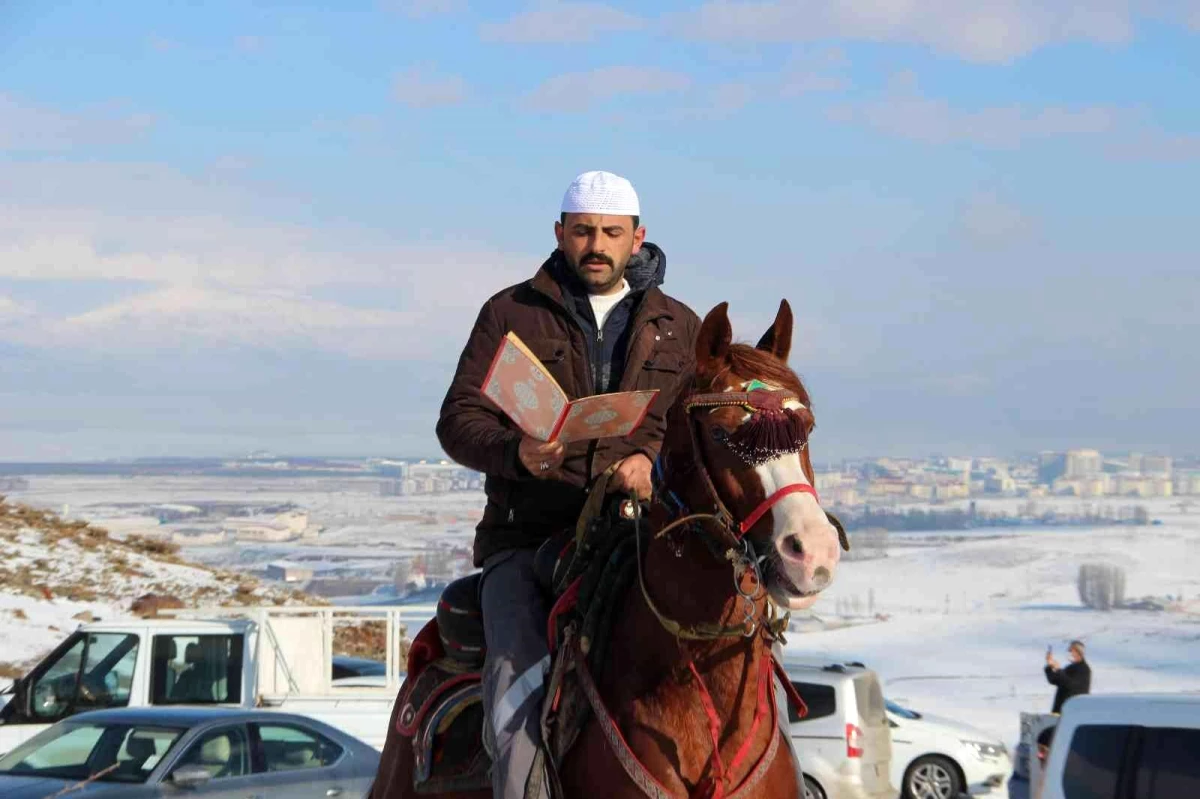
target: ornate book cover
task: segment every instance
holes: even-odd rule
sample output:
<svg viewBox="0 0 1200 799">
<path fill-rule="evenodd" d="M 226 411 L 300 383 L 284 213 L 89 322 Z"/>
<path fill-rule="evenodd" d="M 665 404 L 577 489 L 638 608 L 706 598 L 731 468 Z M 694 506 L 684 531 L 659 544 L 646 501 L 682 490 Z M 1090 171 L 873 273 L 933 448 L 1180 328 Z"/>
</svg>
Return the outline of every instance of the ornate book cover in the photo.
<svg viewBox="0 0 1200 799">
<path fill-rule="evenodd" d="M 509 416 L 525 434 L 543 441 L 571 441 L 629 435 L 641 424 L 658 390 L 619 392 L 571 400 L 535 354 L 531 352 L 515 333 L 509 332 L 500 343 L 482 387 L 483 393 Z"/>
</svg>

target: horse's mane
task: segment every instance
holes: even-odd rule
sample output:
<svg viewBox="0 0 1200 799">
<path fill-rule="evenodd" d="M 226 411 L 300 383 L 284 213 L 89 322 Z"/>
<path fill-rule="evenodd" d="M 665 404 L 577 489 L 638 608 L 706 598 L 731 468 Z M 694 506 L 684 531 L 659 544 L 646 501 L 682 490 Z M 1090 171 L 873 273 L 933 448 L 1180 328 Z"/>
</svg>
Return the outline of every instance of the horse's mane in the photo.
<svg viewBox="0 0 1200 799">
<path fill-rule="evenodd" d="M 800 379 L 786 363 L 770 353 L 747 344 L 733 343 L 728 350 L 731 372 L 746 379 L 757 378 L 764 381 L 796 392 L 800 401 L 807 407 L 811 408 L 811 402 L 806 389 Z"/>
</svg>

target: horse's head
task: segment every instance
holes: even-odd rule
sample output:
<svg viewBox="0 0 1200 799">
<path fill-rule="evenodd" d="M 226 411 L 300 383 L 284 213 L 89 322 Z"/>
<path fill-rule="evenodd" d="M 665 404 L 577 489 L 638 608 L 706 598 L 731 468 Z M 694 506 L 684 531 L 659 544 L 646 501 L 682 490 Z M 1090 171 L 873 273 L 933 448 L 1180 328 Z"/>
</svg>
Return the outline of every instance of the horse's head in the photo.
<svg viewBox="0 0 1200 799">
<path fill-rule="evenodd" d="M 715 307 L 705 318 L 696 340 L 696 372 L 690 390 L 681 396 L 671 420 L 666 444 L 672 458 L 670 465 L 684 479 L 670 480 L 672 489 L 694 510 L 727 511 L 732 532 L 749 540 L 761 564 L 767 590 L 779 605 L 794 610 L 812 606 L 818 593 L 832 583 L 840 556 L 839 533 L 819 504 L 807 442 L 815 423 L 808 395 L 799 377 L 786 365 L 792 338 L 792 312 L 784 300 L 773 324 L 754 347 L 733 343 L 726 302 Z M 680 462 L 681 453 L 689 452 L 692 464 Z"/>
</svg>

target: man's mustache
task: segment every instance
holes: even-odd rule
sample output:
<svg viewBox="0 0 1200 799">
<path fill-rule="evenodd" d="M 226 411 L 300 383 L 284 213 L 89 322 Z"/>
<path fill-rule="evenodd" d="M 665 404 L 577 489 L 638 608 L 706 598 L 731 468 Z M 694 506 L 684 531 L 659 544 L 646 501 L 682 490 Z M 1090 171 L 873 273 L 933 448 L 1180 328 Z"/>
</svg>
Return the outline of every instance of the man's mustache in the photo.
<svg viewBox="0 0 1200 799">
<path fill-rule="evenodd" d="M 597 264 L 606 264 L 610 266 L 615 266 L 611 258 L 605 255 L 597 253 L 587 253 L 580 261 L 580 265 Z"/>
</svg>

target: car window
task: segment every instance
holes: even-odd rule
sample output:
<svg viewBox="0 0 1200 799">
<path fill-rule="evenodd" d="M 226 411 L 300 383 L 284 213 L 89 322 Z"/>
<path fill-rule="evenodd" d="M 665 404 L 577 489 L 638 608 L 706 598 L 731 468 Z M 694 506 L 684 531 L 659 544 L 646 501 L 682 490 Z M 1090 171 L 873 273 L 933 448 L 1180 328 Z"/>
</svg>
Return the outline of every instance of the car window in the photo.
<svg viewBox="0 0 1200 799">
<path fill-rule="evenodd" d="M 1083 725 L 1075 729 L 1071 739 L 1062 778 L 1062 788 L 1065 799 L 1114 799 L 1120 779 L 1120 771 L 1133 727 L 1125 725 Z"/>
<path fill-rule="evenodd" d="M 1145 730 L 1135 796 L 1146 799 L 1174 799 L 1178 797 L 1200 797 L 1200 729 L 1151 728 Z"/>
<path fill-rule="evenodd" d="M 810 721 L 834 715 L 836 711 L 836 692 L 832 686 L 802 682 L 792 681 L 792 684 L 800 695 L 808 709 L 808 713 L 804 719 L 800 718 L 796 709 L 789 702 L 789 722 Z"/>
<path fill-rule="evenodd" d="M 104 727 L 99 725 L 81 725 L 66 728 L 63 733 L 28 751 L 16 750 L 0 761 L 5 772 L 16 774 L 27 773 L 36 774 L 43 773 L 86 774 L 88 760 L 104 733 Z"/>
<path fill-rule="evenodd" d="M 860 723 L 866 725 L 887 725 L 885 702 L 879 682 L 874 673 L 864 673 L 855 676 L 853 680 L 856 700 Z"/>
<path fill-rule="evenodd" d="M 177 703 L 198 704 L 239 703 L 241 696 L 242 658 L 243 637 L 239 635 L 155 635 L 153 644 L 151 672 L 151 703 L 156 704 L 173 704 Z"/>
<path fill-rule="evenodd" d="M 343 752 L 342 747 L 316 732 L 285 725 L 260 724 L 256 726 L 263 765 L 266 771 L 271 772 L 318 768 L 334 764 Z"/>
<path fill-rule="evenodd" d="M 117 750 L 115 776 L 122 781 L 144 782 L 183 733 L 179 729 L 142 727 L 131 728 L 120 744 Z"/>
<path fill-rule="evenodd" d="M 122 724 L 82 724 L 60 723 L 29 740 L 0 759 L 0 770 L 4 773 L 74 780 L 95 779 L 105 782 L 143 783 L 183 733 L 183 729 Z"/>
<path fill-rule="evenodd" d="M 77 710 L 124 706 L 128 704 L 136 661 L 139 639 L 136 635 L 117 633 L 82 633 L 51 662 L 33 682 L 31 712 L 38 720 L 52 720 Z"/>
<path fill-rule="evenodd" d="M 221 728 L 207 733 L 192 744 L 176 764 L 172 768 L 172 774 L 185 766 L 199 766 L 208 771 L 212 780 L 228 779 L 247 775 L 251 772 L 247 734 L 242 726 Z"/>
<path fill-rule="evenodd" d="M 76 704 L 78 710 L 128 706 L 139 646 L 139 637 L 131 634 L 102 634 L 88 634 L 84 665 L 82 670 Z"/>
<path fill-rule="evenodd" d="M 53 719 L 65 713 L 73 701 L 78 681 L 78 675 L 86 644 L 86 636 L 81 635 L 68 648 L 59 655 L 33 683 L 31 691 L 32 700 L 31 713 L 34 717 L 41 719 Z"/>
</svg>

